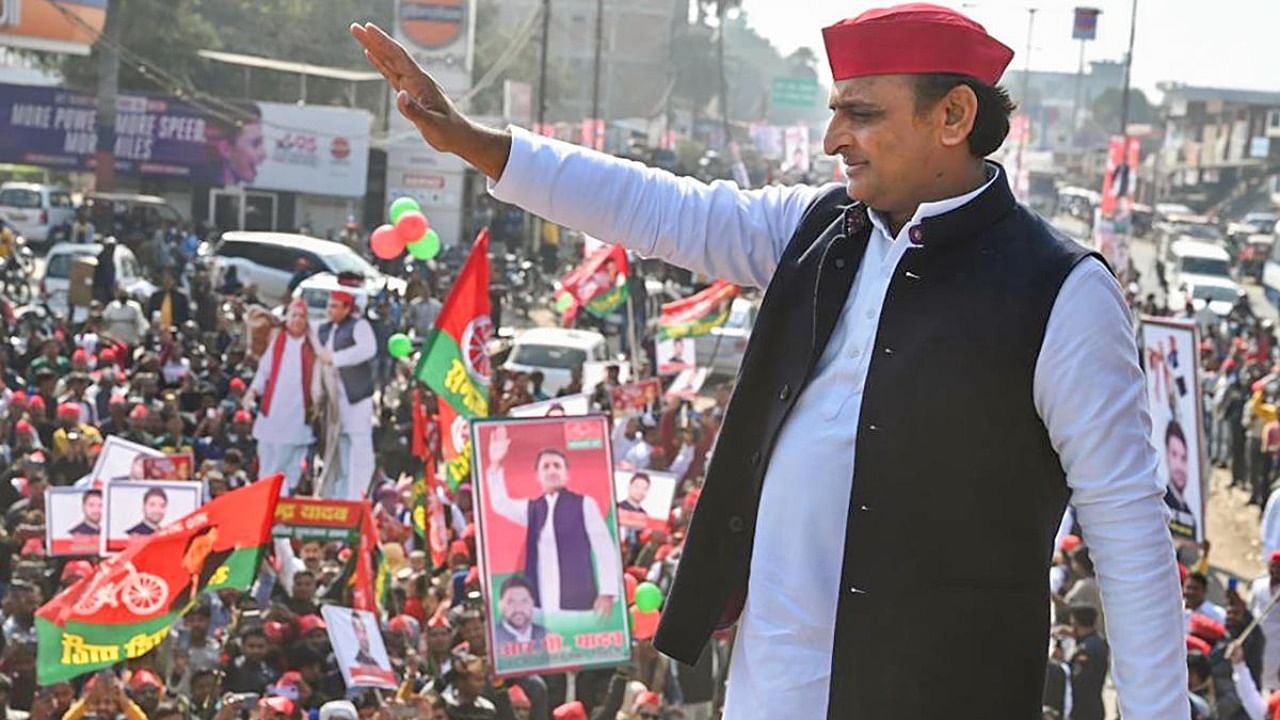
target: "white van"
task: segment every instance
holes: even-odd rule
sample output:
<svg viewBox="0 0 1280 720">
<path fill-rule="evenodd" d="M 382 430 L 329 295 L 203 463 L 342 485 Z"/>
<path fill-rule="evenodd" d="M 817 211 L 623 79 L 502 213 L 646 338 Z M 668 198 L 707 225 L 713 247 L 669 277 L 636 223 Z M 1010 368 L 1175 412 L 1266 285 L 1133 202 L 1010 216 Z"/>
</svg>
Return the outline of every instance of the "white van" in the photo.
<svg viewBox="0 0 1280 720">
<path fill-rule="evenodd" d="M 539 327 L 526 330 L 516 337 L 511 351 L 503 367 L 510 372 L 532 373 L 540 370 L 544 376 L 543 391 L 550 395 L 554 395 L 571 381 L 572 369 L 589 361 L 604 361 L 608 359 L 605 336 L 593 331 L 545 327 Z"/>
<path fill-rule="evenodd" d="M 40 291 L 46 305 L 56 315 L 65 317 L 68 307 L 68 295 L 72 265 L 75 258 L 80 257 L 96 258 L 102 251 L 102 245 L 95 243 L 59 243 L 50 248 L 44 264 L 44 275 L 40 279 Z M 134 253 L 123 244 L 119 244 L 113 254 L 116 265 L 117 286 L 124 289 L 133 298 L 144 304 L 157 287 L 144 277 Z M 87 307 L 77 306 L 71 322 L 79 322 L 87 318 Z"/>
<path fill-rule="evenodd" d="M 1184 238 L 1169 243 L 1163 258 L 1165 279 L 1171 291 L 1213 280 L 1233 280 L 1231 259 L 1226 250 L 1216 244 Z"/>
<path fill-rule="evenodd" d="M 21 182 L 7 182 L 0 186 L 0 215 L 31 243 L 42 244 L 47 243 L 51 229 L 72 220 L 75 213 L 74 203 L 69 192 L 62 188 L 45 184 Z"/>
</svg>

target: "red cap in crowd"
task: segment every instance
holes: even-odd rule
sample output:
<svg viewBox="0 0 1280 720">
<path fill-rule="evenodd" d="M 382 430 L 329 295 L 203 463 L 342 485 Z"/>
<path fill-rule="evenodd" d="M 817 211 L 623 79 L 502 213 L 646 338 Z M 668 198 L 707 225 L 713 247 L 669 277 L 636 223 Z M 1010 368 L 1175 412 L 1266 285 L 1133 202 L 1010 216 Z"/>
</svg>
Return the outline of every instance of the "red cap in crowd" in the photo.
<svg viewBox="0 0 1280 720">
<path fill-rule="evenodd" d="M 24 557 L 29 556 L 42 556 L 46 553 L 41 538 L 28 538 L 21 547 L 20 555 Z"/>
<path fill-rule="evenodd" d="M 564 704 L 556 708 L 553 713 L 554 720 L 587 720 L 587 716 L 585 707 L 581 701 L 575 701 L 573 702 Z"/>
<path fill-rule="evenodd" d="M 15 429 L 18 434 L 28 435 L 34 432 L 34 427 L 27 420 L 23 419 L 15 423 Z"/>
<path fill-rule="evenodd" d="M 278 696 L 265 697 L 259 701 L 260 708 L 268 708 L 277 713 L 289 716 L 293 715 L 295 710 L 295 706 L 293 702 L 287 698 Z"/>
<path fill-rule="evenodd" d="M 526 708 L 531 708 L 531 702 L 527 695 L 519 685 L 513 685 L 508 688 L 508 694 L 510 703 L 513 707 Z"/>
<path fill-rule="evenodd" d="M 57 412 L 59 418 L 71 420 L 78 420 L 80 416 L 80 408 L 77 404 L 69 402 L 59 404 Z"/>
<path fill-rule="evenodd" d="M 291 686 L 295 687 L 300 686 L 305 682 L 300 672 L 296 671 L 288 671 L 281 675 L 277 681 L 275 686 Z"/>
<path fill-rule="evenodd" d="M 106 347 L 99 353 L 99 359 L 102 364 L 114 364 L 117 360 L 117 353 L 113 347 Z"/>
<path fill-rule="evenodd" d="M 36 395 L 31 397 L 28 403 L 28 408 L 32 410 L 45 410 L 46 404 L 42 396 Z"/>
<path fill-rule="evenodd" d="M 1186 638 L 1186 646 L 1188 651 L 1197 651 L 1206 656 L 1210 654 L 1212 650 L 1210 644 L 1200 638 L 1189 634 Z"/>
<path fill-rule="evenodd" d="M 28 401 L 28 397 L 25 391 L 21 390 L 17 390 L 12 393 L 10 401 L 12 405 L 19 407 L 25 407 Z"/>
<path fill-rule="evenodd" d="M 1274 565 L 1280 562 L 1280 549 L 1271 553 L 1268 559 L 1268 565 Z"/>
<path fill-rule="evenodd" d="M 634 704 L 633 709 L 638 709 L 644 706 L 654 706 L 661 707 L 662 704 L 661 697 L 658 693 L 650 691 L 645 691 L 637 695 Z"/>
<path fill-rule="evenodd" d="M 148 685 L 158 689 L 164 688 L 164 684 L 154 672 L 146 669 L 140 669 L 133 672 L 128 683 L 128 687 L 133 690 L 138 690 Z"/>
<path fill-rule="evenodd" d="M 288 633 L 288 628 L 285 623 L 278 621 L 269 621 L 263 624 L 263 631 L 270 640 L 276 643 L 282 643 L 286 642 Z"/>
<path fill-rule="evenodd" d="M 230 391 L 242 393 L 246 390 L 246 384 L 242 378 L 238 377 L 233 377 L 229 383 Z"/>
<path fill-rule="evenodd" d="M 247 424 L 252 422 L 252 417 L 248 411 L 244 409 L 239 409 L 234 413 L 233 420 L 234 423 L 243 423 Z"/>
<path fill-rule="evenodd" d="M 76 363 L 87 364 L 89 359 L 88 353 L 82 348 L 77 348 L 72 354 L 70 360 L 72 364 Z"/>
<path fill-rule="evenodd" d="M 955 10 L 925 3 L 909 3 L 891 7 L 872 9 L 823 29 L 823 36 L 834 80 L 868 76 L 903 74 L 951 74 L 975 77 L 991 86 L 997 84 L 1014 55 L 1013 50 L 991 37 L 981 25 Z"/>
<path fill-rule="evenodd" d="M 469 561 L 471 557 L 469 549 L 466 543 L 461 540 L 455 540 L 450 544 L 449 553 L 450 556 L 457 555 L 462 555 Z"/>
<path fill-rule="evenodd" d="M 470 568 L 470 569 L 466 577 L 465 585 L 479 585 L 479 571 L 478 567 L 474 566 Z"/>
<path fill-rule="evenodd" d="M 148 416 L 148 411 L 146 406 L 142 404 L 138 404 L 130 411 L 128 417 L 134 420 L 145 420 Z"/>
<path fill-rule="evenodd" d="M 298 621 L 299 632 L 304 635 L 314 630 L 323 630 L 327 629 L 327 625 L 321 617 L 313 614 L 309 614 L 301 617 Z"/>
<path fill-rule="evenodd" d="M 1060 550 L 1066 553 L 1070 553 L 1074 551 L 1082 545 L 1082 541 L 1080 537 L 1073 534 L 1069 534 L 1064 537 L 1060 543 Z"/>
<path fill-rule="evenodd" d="M 1211 644 L 1215 643 L 1222 639 L 1226 633 L 1226 629 L 1223 624 L 1197 613 L 1193 613 L 1190 619 L 1190 634 L 1206 641 Z"/>
<path fill-rule="evenodd" d="M 438 629 L 443 628 L 448 629 L 452 629 L 452 625 L 447 616 L 443 611 L 443 605 L 431 616 L 427 623 L 428 629 Z"/>
<path fill-rule="evenodd" d="M 345 291 L 332 291 L 330 294 L 330 300 L 341 302 L 350 307 L 354 306 L 355 300 L 353 294 Z"/>
<path fill-rule="evenodd" d="M 90 576 L 95 572 L 93 566 L 89 561 L 83 560 L 75 560 L 67 563 L 63 569 L 60 578 L 61 582 L 65 583 L 72 579 L 77 579 Z"/>
<path fill-rule="evenodd" d="M 626 569 L 626 573 L 632 576 L 641 582 L 647 580 L 648 572 L 644 567 L 632 566 L 627 568 Z"/>
</svg>

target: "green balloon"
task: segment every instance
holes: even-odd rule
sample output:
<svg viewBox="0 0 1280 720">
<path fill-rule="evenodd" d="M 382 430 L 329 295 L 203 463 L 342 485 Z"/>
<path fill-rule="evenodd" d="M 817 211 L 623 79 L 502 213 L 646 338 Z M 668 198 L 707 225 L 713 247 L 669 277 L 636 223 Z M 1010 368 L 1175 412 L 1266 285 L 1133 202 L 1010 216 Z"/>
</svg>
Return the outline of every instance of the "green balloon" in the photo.
<svg viewBox="0 0 1280 720">
<path fill-rule="evenodd" d="M 663 595 L 661 589 L 655 584 L 651 582 L 643 582 L 637 586 L 634 599 L 634 604 L 637 610 L 644 612 L 650 612 L 660 608 L 663 601 Z"/>
<path fill-rule="evenodd" d="M 391 203 L 389 211 L 390 220 L 392 225 L 396 224 L 403 213 L 411 211 L 421 211 L 419 203 L 413 197 L 404 196 L 398 198 Z"/>
<path fill-rule="evenodd" d="M 418 260 L 429 260 L 435 257 L 440 251 L 440 241 L 438 233 L 433 229 L 428 229 L 428 231 L 418 240 L 408 244 L 406 247 L 412 257 Z"/>
<path fill-rule="evenodd" d="M 413 352 L 413 344 L 411 339 L 406 335 L 402 333 L 396 333 L 389 338 L 387 344 L 387 348 L 390 355 L 395 358 L 400 359 L 408 357 Z"/>
<path fill-rule="evenodd" d="M 571 295 L 565 292 L 556 298 L 555 305 L 557 312 L 564 313 L 568 311 L 573 306 L 573 299 Z"/>
</svg>

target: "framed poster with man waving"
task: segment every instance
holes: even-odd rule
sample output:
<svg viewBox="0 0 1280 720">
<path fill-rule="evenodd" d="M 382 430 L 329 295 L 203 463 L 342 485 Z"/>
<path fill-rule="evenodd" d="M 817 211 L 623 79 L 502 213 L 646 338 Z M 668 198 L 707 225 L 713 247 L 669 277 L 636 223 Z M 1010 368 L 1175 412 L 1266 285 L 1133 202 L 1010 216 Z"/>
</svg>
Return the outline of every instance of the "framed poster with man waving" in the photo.
<svg viewBox="0 0 1280 720">
<path fill-rule="evenodd" d="M 472 425 L 480 565 L 491 620 L 489 650 L 494 673 L 500 677 L 577 668 L 615 665 L 629 661 L 631 648 L 622 578 L 608 421 L 603 415 L 572 417 L 476 420 Z"/>
<path fill-rule="evenodd" d="M 1161 318 L 1143 317 L 1141 331 L 1142 360 L 1146 371 L 1147 401 L 1152 422 L 1152 441 L 1159 459 L 1159 473 L 1166 485 L 1165 501 L 1170 511 L 1170 528 L 1175 540 L 1186 543 L 1198 543 L 1205 538 L 1205 471 L 1197 328 L 1194 323 L 1177 322 Z"/>
</svg>

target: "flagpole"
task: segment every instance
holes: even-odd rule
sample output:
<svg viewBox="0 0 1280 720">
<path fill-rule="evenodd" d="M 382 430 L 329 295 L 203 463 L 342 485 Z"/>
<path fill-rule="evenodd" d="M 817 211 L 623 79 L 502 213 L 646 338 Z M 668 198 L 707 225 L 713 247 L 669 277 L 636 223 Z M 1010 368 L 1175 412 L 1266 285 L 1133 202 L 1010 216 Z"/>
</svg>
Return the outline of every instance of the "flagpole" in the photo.
<svg viewBox="0 0 1280 720">
<path fill-rule="evenodd" d="M 628 285 L 626 289 L 627 295 L 626 301 L 628 325 L 628 341 L 633 379 L 640 376 L 640 369 L 638 363 L 638 355 L 636 321 L 634 311 L 633 294 L 631 290 L 630 283 L 636 281 L 634 274 L 628 280 Z"/>
</svg>

